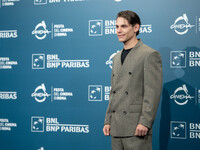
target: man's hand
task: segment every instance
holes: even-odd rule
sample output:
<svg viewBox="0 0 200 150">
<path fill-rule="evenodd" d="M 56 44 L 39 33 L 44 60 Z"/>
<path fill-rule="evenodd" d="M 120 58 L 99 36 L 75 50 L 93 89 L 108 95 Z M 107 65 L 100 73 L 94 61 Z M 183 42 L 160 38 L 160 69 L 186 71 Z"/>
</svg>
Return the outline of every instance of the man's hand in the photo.
<svg viewBox="0 0 200 150">
<path fill-rule="evenodd" d="M 143 136 L 147 135 L 148 131 L 148 128 L 140 124 L 138 124 L 136 128 L 135 135 L 136 136 Z"/>
<path fill-rule="evenodd" d="M 109 136 L 110 134 L 110 125 L 104 125 L 103 132 L 105 136 Z"/>
</svg>

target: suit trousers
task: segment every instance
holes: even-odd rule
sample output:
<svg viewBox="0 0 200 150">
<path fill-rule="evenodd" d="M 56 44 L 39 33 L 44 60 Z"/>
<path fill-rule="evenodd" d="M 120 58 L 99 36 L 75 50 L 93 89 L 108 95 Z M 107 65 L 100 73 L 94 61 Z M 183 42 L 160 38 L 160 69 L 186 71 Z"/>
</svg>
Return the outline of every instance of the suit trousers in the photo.
<svg viewBox="0 0 200 150">
<path fill-rule="evenodd" d="M 128 137 L 113 137 L 112 135 L 111 140 L 112 150 L 152 150 L 152 135 L 145 135 L 147 136 L 139 137 L 134 136 Z"/>
</svg>

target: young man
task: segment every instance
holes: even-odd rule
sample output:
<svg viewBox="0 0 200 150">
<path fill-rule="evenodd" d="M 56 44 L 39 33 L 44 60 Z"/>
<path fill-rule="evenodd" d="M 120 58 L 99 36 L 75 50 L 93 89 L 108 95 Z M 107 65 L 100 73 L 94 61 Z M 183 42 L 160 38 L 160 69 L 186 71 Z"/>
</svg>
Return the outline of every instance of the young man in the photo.
<svg viewBox="0 0 200 150">
<path fill-rule="evenodd" d="M 114 56 L 113 61 L 111 83 L 111 88 L 109 104 L 107 109 L 106 114 L 103 131 L 105 136 L 111 135 L 112 145 L 112 150 L 152 150 L 152 126 L 156 113 L 159 102 L 162 89 L 162 69 L 161 58 L 159 52 L 142 43 L 141 39 L 137 39 L 136 37 L 139 33 L 140 24 L 140 19 L 136 13 L 131 11 L 123 11 L 118 13 L 116 23 L 116 30 L 119 42 L 123 42 L 124 46 L 123 50 L 119 52 Z"/>
</svg>

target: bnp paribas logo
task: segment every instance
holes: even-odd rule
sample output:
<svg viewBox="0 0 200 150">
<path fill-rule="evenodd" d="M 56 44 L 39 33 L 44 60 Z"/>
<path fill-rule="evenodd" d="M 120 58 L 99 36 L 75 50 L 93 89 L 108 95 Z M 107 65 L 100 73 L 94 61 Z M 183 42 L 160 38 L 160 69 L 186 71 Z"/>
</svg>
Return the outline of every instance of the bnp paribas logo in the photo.
<svg viewBox="0 0 200 150">
<path fill-rule="evenodd" d="M 170 54 L 170 68 L 186 68 L 186 51 L 171 51 Z"/>
<path fill-rule="evenodd" d="M 102 101 L 102 85 L 89 85 L 88 88 L 88 100 L 91 101 Z"/>
<path fill-rule="evenodd" d="M 102 36 L 103 34 L 103 20 L 89 20 L 89 36 Z"/>
<path fill-rule="evenodd" d="M 32 69 L 45 69 L 45 54 L 32 54 Z"/>
<path fill-rule="evenodd" d="M 34 116 L 32 117 L 31 118 L 31 132 L 44 132 L 44 117 Z"/>
<path fill-rule="evenodd" d="M 34 5 L 42 5 L 47 4 L 47 0 L 34 0 Z"/>
<path fill-rule="evenodd" d="M 171 132 L 171 138 L 180 139 L 186 139 L 187 138 L 186 134 L 187 136 L 186 131 L 186 122 L 178 121 L 171 121 L 171 126 L 170 124 Z"/>
</svg>

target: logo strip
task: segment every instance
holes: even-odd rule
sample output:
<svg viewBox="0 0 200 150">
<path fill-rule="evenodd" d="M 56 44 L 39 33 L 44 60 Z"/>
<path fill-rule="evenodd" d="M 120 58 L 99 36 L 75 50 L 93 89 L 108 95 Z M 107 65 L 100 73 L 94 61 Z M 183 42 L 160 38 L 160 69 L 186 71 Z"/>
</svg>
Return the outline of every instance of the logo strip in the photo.
<svg viewBox="0 0 200 150">
<path fill-rule="evenodd" d="M 1 30 L 0 33 L 3 32 L 17 32 L 17 30 Z"/>
<path fill-rule="evenodd" d="M 68 61 L 66 62 L 77 61 L 90 61 L 88 60 L 48 60 L 48 62 L 65 62 Z"/>
<path fill-rule="evenodd" d="M 198 104 L 197 99 L 198 99 L 197 94 L 197 88 L 195 88 L 195 105 L 197 105 Z"/>
<path fill-rule="evenodd" d="M 52 40 L 53 38 L 54 33 L 53 26 L 53 22 L 52 24 Z"/>
<path fill-rule="evenodd" d="M 18 93 L 16 92 L 0 92 L 0 94 L 3 93 L 1 94 L 6 93 Z"/>
<path fill-rule="evenodd" d="M 196 34 L 197 32 L 197 28 L 198 30 L 197 23 L 197 15 L 196 18 Z"/>
<path fill-rule="evenodd" d="M 51 102 L 53 102 L 53 86 L 51 86 Z"/>
<path fill-rule="evenodd" d="M 79 125 L 75 124 L 77 125 L 73 124 L 47 124 L 45 125 L 52 126 L 80 126 L 89 127 L 89 125 Z"/>
</svg>

